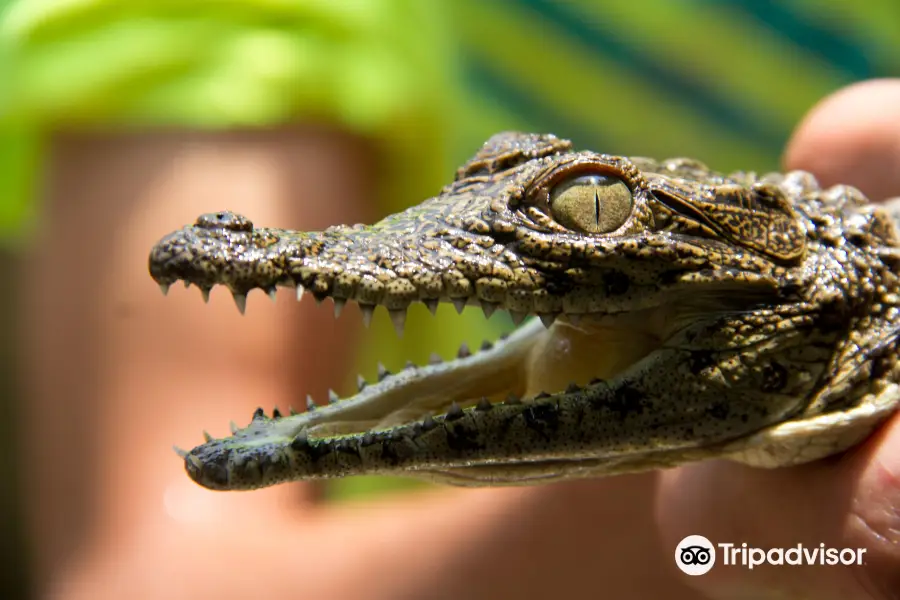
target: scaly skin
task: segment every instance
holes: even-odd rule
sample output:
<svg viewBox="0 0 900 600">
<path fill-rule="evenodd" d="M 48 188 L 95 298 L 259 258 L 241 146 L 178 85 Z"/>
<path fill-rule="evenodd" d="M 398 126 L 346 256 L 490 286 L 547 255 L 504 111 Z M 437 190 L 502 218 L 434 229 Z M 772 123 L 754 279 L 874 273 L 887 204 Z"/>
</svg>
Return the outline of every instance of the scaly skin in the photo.
<svg viewBox="0 0 900 600">
<path fill-rule="evenodd" d="M 488 316 L 496 310 L 508 310 L 517 323 L 536 315 L 507 338 L 473 353 L 463 347 L 457 359 L 380 374 L 378 383 L 361 382 L 357 395 L 299 414 L 266 416 L 260 408 L 246 427 L 182 453 L 189 476 L 205 487 L 226 490 L 251 489 L 291 480 L 364 474 L 403 474 L 463 485 L 524 484 L 662 468 L 709 458 L 727 458 L 763 468 L 800 463 L 838 452 L 861 441 L 898 406 L 899 249 L 893 218 L 848 186 L 821 189 L 809 173 L 721 175 L 687 158 L 664 161 L 573 151 L 569 142 L 552 136 L 505 133 L 491 138 L 438 196 L 371 226 L 340 226 L 312 233 L 255 227 L 247 218 L 228 212 L 204 215 L 194 223 L 161 239 L 150 255 L 150 273 L 164 290 L 178 280 L 199 286 L 206 297 L 213 284 L 229 286 L 242 313 L 249 290 L 287 286 L 334 300 L 336 312 L 350 299 L 359 303 L 367 320 L 376 306 L 384 305 L 400 330 L 410 303 L 480 305 Z"/>
</svg>

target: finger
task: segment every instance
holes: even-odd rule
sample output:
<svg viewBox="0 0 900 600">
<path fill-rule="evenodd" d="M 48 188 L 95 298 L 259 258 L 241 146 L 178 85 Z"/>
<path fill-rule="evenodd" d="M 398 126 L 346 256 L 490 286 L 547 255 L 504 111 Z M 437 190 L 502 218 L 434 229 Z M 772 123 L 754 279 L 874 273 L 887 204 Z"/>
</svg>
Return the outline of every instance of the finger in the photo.
<svg viewBox="0 0 900 600">
<path fill-rule="evenodd" d="M 847 87 L 824 99 L 811 110 L 796 129 L 789 142 L 784 157 L 785 168 L 807 170 L 815 174 L 823 185 L 846 184 L 854 185 L 875 201 L 900 194 L 900 100 L 900 79 L 880 79 L 860 83 Z"/>
</svg>

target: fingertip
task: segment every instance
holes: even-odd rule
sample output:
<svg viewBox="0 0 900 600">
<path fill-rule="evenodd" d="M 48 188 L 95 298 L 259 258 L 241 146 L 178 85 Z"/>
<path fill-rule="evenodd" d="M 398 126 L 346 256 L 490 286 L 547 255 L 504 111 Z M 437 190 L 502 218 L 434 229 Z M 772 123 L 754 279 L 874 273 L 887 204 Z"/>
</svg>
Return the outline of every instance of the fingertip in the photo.
<svg viewBox="0 0 900 600">
<path fill-rule="evenodd" d="M 824 186 L 842 183 L 853 185 L 873 199 L 881 199 L 900 194 L 900 79 L 878 79 L 858 83 L 844 88 L 825 98 L 812 108 L 795 130 L 784 153 L 783 162 L 786 169 L 801 169 L 813 172 Z"/>
<path fill-rule="evenodd" d="M 858 577 L 864 588 L 872 592 L 874 597 L 890 597 L 888 591 L 900 589 L 900 487 L 900 417 L 894 416 L 856 451 L 850 452 L 845 463 L 846 470 L 853 476 L 854 497 L 846 527 L 845 536 L 867 550 L 865 568 L 857 573 Z"/>
</svg>

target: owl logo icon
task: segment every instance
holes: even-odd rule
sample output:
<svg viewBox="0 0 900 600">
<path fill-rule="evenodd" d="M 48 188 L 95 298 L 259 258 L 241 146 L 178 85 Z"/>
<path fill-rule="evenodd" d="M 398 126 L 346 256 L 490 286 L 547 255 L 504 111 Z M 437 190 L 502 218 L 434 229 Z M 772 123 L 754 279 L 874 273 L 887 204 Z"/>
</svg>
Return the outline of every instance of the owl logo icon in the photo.
<svg viewBox="0 0 900 600">
<path fill-rule="evenodd" d="M 677 545 L 675 552 L 675 562 L 679 569 L 687 575 L 696 576 L 709 572 L 715 564 L 716 557 L 715 546 L 705 536 L 695 535 L 688 535 Z"/>
</svg>

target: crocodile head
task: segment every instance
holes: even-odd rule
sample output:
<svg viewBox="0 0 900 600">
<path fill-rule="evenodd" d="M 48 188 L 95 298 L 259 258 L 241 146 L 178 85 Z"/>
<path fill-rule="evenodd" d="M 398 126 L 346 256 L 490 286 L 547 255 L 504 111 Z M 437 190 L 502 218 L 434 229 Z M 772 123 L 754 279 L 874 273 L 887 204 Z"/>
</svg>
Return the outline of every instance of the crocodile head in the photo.
<svg viewBox="0 0 900 600">
<path fill-rule="evenodd" d="M 551 135 L 505 133 L 492 137 L 437 196 L 373 225 L 336 226 L 317 233 L 257 227 L 247 218 L 227 211 L 200 216 L 195 223 L 164 237 L 150 252 L 150 273 L 165 292 L 176 280 L 199 287 L 206 298 L 214 285 L 229 286 L 242 313 L 250 290 L 286 287 L 333 301 L 336 314 L 349 300 L 358 303 L 366 321 L 382 305 L 401 333 L 409 305 L 420 301 L 434 312 L 439 302 L 481 306 L 486 316 L 507 310 L 520 327 L 510 336 L 473 353 L 463 347 L 457 359 L 380 373 L 378 382 L 360 382 L 359 394 L 289 416 L 257 412 L 248 426 L 183 453 L 188 474 L 201 484 L 214 489 L 249 489 L 288 480 L 367 473 L 402 473 L 469 485 L 533 482 L 652 468 L 715 456 L 731 456 L 752 464 L 796 462 L 834 451 L 845 442 L 823 443 L 829 450 L 784 452 L 770 449 L 778 426 L 801 419 L 830 418 L 835 406 L 862 405 L 873 390 L 849 381 L 838 402 L 825 396 L 841 351 L 840 341 L 877 301 L 857 285 L 864 277 L 874 282 L 895 278 L 886 250 L 896 244 L 892 223 L 882 212 L 869 209 L 857 191 L 841 186 L 825 194 L 805 172 L 758 177 L 751 173 L 720 175 L 687 158 L 664 161 L 573 151 L 570 142 Z M 862 242 L 844 243 L 851 228 Z"/>
</svg>

